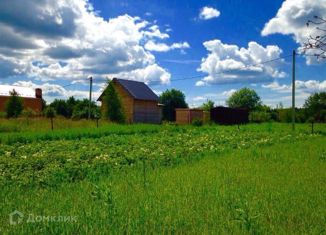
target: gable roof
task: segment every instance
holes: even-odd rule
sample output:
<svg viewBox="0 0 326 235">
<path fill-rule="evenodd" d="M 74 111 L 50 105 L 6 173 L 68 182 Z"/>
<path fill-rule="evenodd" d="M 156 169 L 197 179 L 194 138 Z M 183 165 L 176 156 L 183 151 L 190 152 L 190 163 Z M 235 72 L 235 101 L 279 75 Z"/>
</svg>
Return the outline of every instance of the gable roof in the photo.
<svg viewBox="0 0 326 235">
<path fill-rule="evenodd" d="M 158 97 L 145 83 L 141 82 L 123 79 L 119 79 L 115 78 L 112 80 L 115 81 L 119 83 L 134 99 L 143 100 L 154 101 L 158 101 Z M 101 100 L 103 93 L 102 93 L 98 100 Z"/>
<path fill-rule="evenodd" d="M 29 98 L 27 97 L 35 98 L 35 90 L 31 88 L 27 87 L 14 86 L 10 85 L 0 85 L 0 96 L 10 96 L 10 92 L 14 90 L 18 93 L 19 96 Z"/>
</svg>

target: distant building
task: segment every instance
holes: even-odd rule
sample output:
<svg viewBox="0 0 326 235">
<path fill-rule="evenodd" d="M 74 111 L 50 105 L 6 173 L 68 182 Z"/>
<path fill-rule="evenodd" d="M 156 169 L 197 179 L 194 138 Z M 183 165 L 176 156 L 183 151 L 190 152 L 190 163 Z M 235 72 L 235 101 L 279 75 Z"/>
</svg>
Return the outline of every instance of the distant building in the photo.
<svg viewBox="0 0 326 235">
<path fill-rule="evenodd" d="M 210 117 L 211 121 L 215 122 L 215 123 L 227 125 L 240 124 L 244 124 L 249 122 L 249 112 L 247 109 L 239 108 L 232 108 L 220 106 L 216 107 L 215 107 L 210 110 Z"/>
<path fill-rule="evenodd" d="M 5 109 L 6 103 L 10 97 L 10 92 L 14 90 L 18 93 L 19 96 L 23 98 L 23 103 L 24 109 L 30 108 L 32 110 L 37 113 L 41 112 L 42 110 L 42 90 L 39 88 L 34 89 L 25 87 L 14 86 L 6 85 L 0 85 L 0 112 L 5 112 Z"/>
<path fill-rule="evenodd" d="M 120 97 L 125 116 L 128 123 L 152 123 L 156 124 L 161 123 L 162 116 L 162 112 L 161 107 L 158 102 L 158 97 L 145 83 L 136 81 L 121 79 L 114 78 L 112 81 L 115 88 Z M 98 99 L 102 104 L 101 109 L 104 109 L 103 99 L 104 93 L 102 93 Z"/>
<path fill-rule="evenodd" d="M 176 115 L 176 123 L 179 124 L 190 124 L 195 120 L 200 120 L 204 122 L 205 123 L 209 121 L 209 112 L 205 111 L 201 110 L 203 109 L 193 108 L 177 108 L 175 109 Z"/>
</svg>

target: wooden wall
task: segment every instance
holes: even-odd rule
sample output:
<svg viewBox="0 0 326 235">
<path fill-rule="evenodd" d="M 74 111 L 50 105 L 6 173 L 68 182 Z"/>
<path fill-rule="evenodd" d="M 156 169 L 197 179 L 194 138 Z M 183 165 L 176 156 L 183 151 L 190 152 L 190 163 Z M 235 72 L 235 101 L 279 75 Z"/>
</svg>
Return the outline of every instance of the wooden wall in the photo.
<svg viewBox="0 0 326 235">
<path fill-rule="evenodd" d="M 207 115 L 208 114 L 204 115 L 204 111 L 200 109 L 192 109 L 182 108 L 174 110 L 176 111 L 176 123 L 179 124 L 190 124 L 196 119 L 202 120 L 204 123 L 206 118 L 207 120 Z"/>
<path fill-rule="evenodd" d="M 31 109 L 35 112 L 38 113 L 42 112 L 42 99 L 36 98 L 26 97 L 22 97 L 23 99 L 23 103 L 24 109 L 30 108 Z M 6 103 L 10 97 L 8 96 L 0 96 L 0 112 L 5 112 L 5 107 Z"/>
<path fill-rule="evenodd" d="M 162 115 L 162 110 L 161 108 L 156 101 L 135 100 L 134 100 L 134 106 L 133 121 L 136 123 L 152 123 L 157 124 L 161 123 Z"/>
</svg>

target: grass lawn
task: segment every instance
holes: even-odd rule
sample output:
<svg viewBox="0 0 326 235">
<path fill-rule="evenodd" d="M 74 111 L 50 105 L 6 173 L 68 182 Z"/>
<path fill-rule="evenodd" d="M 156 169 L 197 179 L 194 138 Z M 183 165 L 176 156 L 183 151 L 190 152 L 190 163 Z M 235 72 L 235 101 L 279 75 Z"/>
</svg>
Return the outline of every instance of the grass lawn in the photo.
<svg viewBox="0 0 326 235">
<path fill-rule="evenodd" d="M 146 234 L 150 233 L 205 234 L 322 234 L 326 232 L 326 137 L 326 125 L 316 125 L 317 133 L 312 135 L 307 125 L 298 125 L 294 135 L 290 130 L 290 125 L 274 124 L 241 126 L 240 131 L 236 127 L 212 126 L 195 127 L 189 126 L 117 126 L 101 128 L 95 131 L 76 129 L 75 134 L 69 136 L 66 132 L 60 131 L 51 134 L 41 133 L 29 134 L 24 137 L 24 133 L 16 134 L 15 139 L 21 143 L 10 143 L 3 135 L 0 153 L 0 181 L 1 187 L 0 234 Z M 22 221 L 16 225 L 9 224 L 9 214 L 16 209 L 24 214 Z"/>
</svg>

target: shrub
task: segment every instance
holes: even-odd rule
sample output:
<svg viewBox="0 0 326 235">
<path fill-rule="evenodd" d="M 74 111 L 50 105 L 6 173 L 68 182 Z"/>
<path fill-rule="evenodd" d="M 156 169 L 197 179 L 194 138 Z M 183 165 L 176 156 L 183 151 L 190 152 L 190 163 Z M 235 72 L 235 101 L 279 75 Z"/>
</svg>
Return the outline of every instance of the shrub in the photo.
<svg viewBox="0 0 326 235">
<path fill-rule="evenodd" d="M 250 122 L 260 123 L 264 122 L 268 122 L 272 120 L 271 118 L 271 114 L 269 112 L 263 111 L 252 111 L 254 112 L 250 112 L 249 117 Z"/>
<path fill-rule="evenodd" d="M 195 119 L 192 121 L 192 125 L 195 126 L 202 126 L 203 125 L 203 121 L 200 119 Z"/>
</svg>

